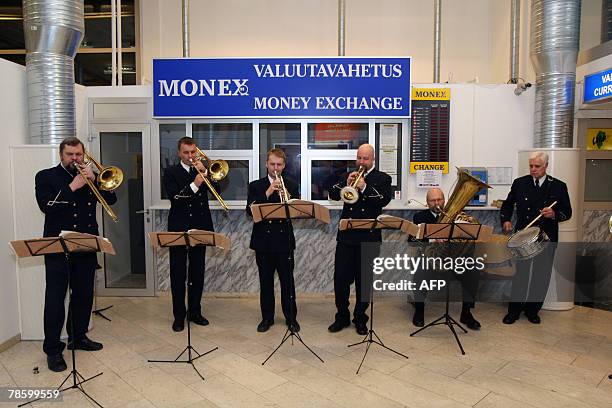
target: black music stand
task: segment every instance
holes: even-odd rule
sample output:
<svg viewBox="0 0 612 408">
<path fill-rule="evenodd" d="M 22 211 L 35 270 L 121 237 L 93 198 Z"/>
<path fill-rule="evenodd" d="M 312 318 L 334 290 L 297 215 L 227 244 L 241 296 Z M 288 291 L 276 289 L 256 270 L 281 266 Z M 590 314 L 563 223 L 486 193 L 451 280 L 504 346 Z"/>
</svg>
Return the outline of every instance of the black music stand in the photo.
<svg viewBox="0 0 612 408">
<path fill-rule="evenodd" d="M 409 221 L 401 218 L 382 214 L 375 219 L 344 219 L 340 220 L 340 230 L 363 229 L 367 229 L 371 231 L 375 229 L 391 229 L 400 230 L 407 233 L 418 235 L 418 227 Z M 376 344 L 398 355 L 408 359 L 409 357 L 384 344 L 373 328 L 374 314 L 374 300 L 373 295 L 374 291 L 370 287 L 370 294 L 369 298 L 370 308 L 370 316 L 368 333 L 365 336 L 362 341 L 348 345 L 347 347 L 351 347 L 367 343 L 365 352 L 356 372 L 358 374 L 364 362 L 371 345 Z M 359 298 L 355 300 L 359 303 Z"/>
<path fill-rule="evenodd" d="M 483 228 L 482 224 L 460 223 L 451 222 L 453 223 L 444 223 L 424 224 L 425 229 L 422 239 L 437 239 L 442 240 L 447 244 L 451 244 L 455 240 L 464 240 L 473 242 L 477 240 Z M 461 351 L 462 355 L 466 354 L 455 330 L 454 325 L 458 326 L 465 334 L 468 331 L 449 314 L 450 284 L 445 284 L 446 289 L 445 310 L 443 315 L 419 329 L 410 334 L 411 337 L 428 328 L 437 325 L 446 325 L 451 331 Z"/>
<path fill-rule="evenodd" d="M 303 200 L 294 199 L 284 203 L 274 203 L 252 204 L 251 209 L 255 223 L 267 220 L 278 219 L 286 219 L 291 229 L 293 229 L 291 219 L 310 219 L 314 218 L 329 224 L 330 218 L 328 209 L 318 204 Z M 290 337 L 292 345 L 294 336 L 309 351 L 323 363 L 324 362 L 302 339 L 299 333 L 293 330 L 293 324 L 289 324 L 284 334 L 280 343 L 262 363 L 263 366 L 280 348 Z M 290 303 L 292 317 L 297 312 L 293 309 L 295 301 L 294 295 L 295 285 L 292 278 L 292 284 L 290 288 Z M 294 269 L 294 262 L 293 251 L 289 251 L 289 269 L 292 277 Z"/>
<path fill-rule="evenodd" d="M 153 232 L 149 233 L 149 237 L 152 243 L 153 247 L 164 247 L 183 246 L 186 250 L 186 260 L 189 260 L 189 255 L 190 247 L 201 246 L 216 246 L 222 248 L 229 248 L 230 243 L 228 238 L 221 234 L 208 231 L 198 230 L 191 230 L 184 232 Z M 202 354 L 201 354 L 191 345 L 190 312 L 189 290 L 187 290 L 187 312 L 186 316 L 187 322 L 187 345 L 179 355 L 173 360 L 155 360 L 149 359 L 148 362 L 167 363 L 185 363 L 190 364 L 202 380 L 205 379 L 195 366 L 194 361 L 218 349 L 218 346 Z M 192 285 L 191 274 L 188 268 L 187 273 L 187 284 L 188 288 Z M 187 360 L 179 360 L 180 357 L 187 352 Z M 197 356 L 193 357 L 194 352 Z"/>
<path fill-rule="evenodd" d="M 92 314 L 96 316 L 102 317 L 104 319 L 110 322 L 113 321 L 102 313 L 107 310 L 108 310 L 114 306 L 115 305 L 111 305 L 106 307 L 92 310 Z M 97 295 L 97 291 L 94 292 L 94 307 L 97 307 L 97 300 L 98 296 Z M 94 290 L 95 290 L 95 286 L 94 285 Z"/>
<path fill-rule="evenodd" d="M 71 310 L 72 306 L 72 291 L 70 283 L 73 271 L 72 259 L 71 254 L 76 253 L 89 252 L 93 253 L 100 252 L 108 253 L 114 255 L 115 253 L 111 243 L 105 238 L 83 233 L 64 231 L 57 237 L 49 237 L 17 241 L 12 241 L 11 244 L 15 253 L 18 258 L 63 253 L 65 257 L 68 271 L 69 309 L 68 313 L 71 331 L 74 335 L 74 315 Z M 82 384 L 104 374 L 101 372 L 86 379 L 78 371 L 76 367 L 76 346 L 71 349 L 72 366 L 72 370 L 57 388 L 60 393 L 72 389 L 77 389 L 98 406 L 103 407 L 83 389 Z M 38 398 L 19 405 L 18 408 L 35 402 L 43 398 Z M 72 379 L 72 385 L 62 388 L 71 377 Z"/>
</svg>

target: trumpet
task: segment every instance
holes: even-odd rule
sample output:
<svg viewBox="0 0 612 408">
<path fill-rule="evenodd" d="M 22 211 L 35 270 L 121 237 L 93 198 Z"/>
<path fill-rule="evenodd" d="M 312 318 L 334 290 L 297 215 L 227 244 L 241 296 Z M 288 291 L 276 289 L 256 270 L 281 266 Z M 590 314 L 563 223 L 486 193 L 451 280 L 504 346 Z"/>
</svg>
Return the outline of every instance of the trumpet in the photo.
<svg viewBox="0 0 612 408">
<path fill-rule="evenodd" d="M 228 163 L 224 160 L 215 160 L 211 161 L 204 153 L 203 151 L 196 147 L 197 151 L 196 157 L 190 160 L 192 165 L 202 177 L 204 182 L 208 188 L 226 212 L 229 211 L 229 207 L 222 198 L 213 186 L 207 176 L 204 175 L 195 165 L 195 161 L 207 161 L 208 163 L 207 171 L 213 181 L 219 181 L 223 179 L 227 176 L 229 167 Z"/>
<path fill-rule="evenodd" d="M 286 188 L 285 186 L 283 177 L 279 175 L 277 171 L 274 171 L 275 179 L 281 183 L 281 187 L 278 191 L 281 203 L 286 203 L 288 202 L 290 198 L 290 194 Z"/>
<path fill-rule="evenodd" d="M 365 172 L 365 166 L 360 166 L 358 170 L 358 174 L 354 181 L 349 185 L 342 188 L 340 192 L 340 197 L 342 201 L 348 204 L 353 204 L 357 202 L 359 197 L 358 191 L 356 187 L 358 182 L 363 176 Z"/>
<path fill-rule="evenodd" d="M 96 180 L 99 186 L 99 188 L 95 186 L 93 182 L 88 177 L 78 163 L 74 163 L 76 168 L 105 210 L 114 222 L 118 222 L 118 217 L 103 197 L 99 190 L 108 191 L 116 189 L 123 182 L 123 173 L 121 169 L 115 166 L 104 167 L 96 160 L 86 152 L 84 152 L 84 165 L 88 166 L 93 163 L 99 171 L 99 173 Z"/>
</svg>

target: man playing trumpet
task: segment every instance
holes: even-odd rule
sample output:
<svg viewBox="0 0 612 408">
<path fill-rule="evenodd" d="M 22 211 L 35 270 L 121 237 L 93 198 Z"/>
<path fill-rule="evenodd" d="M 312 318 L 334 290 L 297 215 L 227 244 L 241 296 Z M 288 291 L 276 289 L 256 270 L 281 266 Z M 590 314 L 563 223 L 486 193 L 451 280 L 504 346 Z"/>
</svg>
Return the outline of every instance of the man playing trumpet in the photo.
<svg viewBox="0 0 612 408">
<path fill-rule="evenodd" d="M 257 332 L 266 332 L 274 322 L 275 306 L 274 283 L 274 275 L 277 270 L 281 289 L 281 304 L 286 323 L 295 332 L 299 331 L 300 327 L 296 319 L 297 313 L 295 298 L 295 289 L 293 279 L 293 252 L 295 248 L 295 240 L 291 221 L 284 219 L 262 221 L 253 225 L 250 246 L 255 252 L 259 275 L 260 287 L 260 304 L 262 319 L 257 328 Z M 246 211 L 248 215 L 252 216 L 250 205 L 254 204 L 286 202 L 290 198 L 299 198 L 298 184 L 282 174 L 286 164 L 286 157 L 283 150 L 275 148 L 268 151 L 266 163 L 267 174 L 262 178 L 251 182 L 248 187 L 248 194 Z"/>
<path fill-rule="evenodd" d="M 334 281 L 335 304 L 337 309 L 334 322 L 327 328 L 331 332 L 337 332 L 350 325 L 349 297 L 351 283 L 355 282 L 356 296 L 356 302 L 353 314 L 353 320 L 358 334 L 363 335 L 367 334 L 367 328 L 366 324 L 369 318 L 365 313 L 368 307 L 368 301 L 363 301 L 361 288 L 362 274 L 370 274 L 372 269 L 361 271 L 361 242 L 382 242 L 381 229 L 367 230 L 355 230 L 338 231 L 335 258 Z M 391 177 L 385 173 L 374 168 L 374 148 L 368 144 L 363 144 L 358 149 L 355 165 L 358 170 L 350 173 L 346 179 L 339 182 L 330 189 L 329 196 L 331 200 L 344 200 L 341 219 L 374 219 L 380 215 L 383 208 L 392 200 Z"/>
</svg>

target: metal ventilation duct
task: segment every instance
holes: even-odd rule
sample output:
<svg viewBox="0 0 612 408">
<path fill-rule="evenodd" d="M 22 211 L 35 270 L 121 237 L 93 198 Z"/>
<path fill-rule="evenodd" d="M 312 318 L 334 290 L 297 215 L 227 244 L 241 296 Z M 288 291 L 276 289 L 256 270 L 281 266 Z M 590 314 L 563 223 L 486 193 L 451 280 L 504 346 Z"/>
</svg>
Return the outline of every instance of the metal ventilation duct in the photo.
<svg viewBox="0 0 612 408">
<path fill-rule="evenodd" d="M 510 83 L 515 84 L 519 82 L 519 53 L 520 31 L 520 0 L 511 0 L 511 24 L 510 37 L 511 41 L 510 54 Z"/>
<path fill-rule="evenodd" d="M 531 24 L 530 57 L 536 73 L 536 93 L 534 127 L 534 147 L 541 148 L 558 148 L 573 147 L 574 96 L 576 64 L 579 46 L 579 36 L 581 0 L 533 0 L 531 7 Z"/>
<path fill-rule="evenodd" d="M 23 0 L 24 27 L 26 50 L 26 67 L 28 94 L 30 144 L 58 144 L 66 137 L 76 135 L 75 116 L 74 73 L 73 61 L 84 32 L 84 9 L 83 0 Z"/>
<path fill-rule="evenodd" d="M 602 0 L 602 15 L 601 38 L 601 42 L 602 44 L 612 39 L 612 0 Z"/>
<path fill-rule="evenodd" d="M 434 0 L 434 48 L 433 71 L 433 83 L 440 83 L 440 59 L 441 37 L 441 0 Z"/>
</svg>

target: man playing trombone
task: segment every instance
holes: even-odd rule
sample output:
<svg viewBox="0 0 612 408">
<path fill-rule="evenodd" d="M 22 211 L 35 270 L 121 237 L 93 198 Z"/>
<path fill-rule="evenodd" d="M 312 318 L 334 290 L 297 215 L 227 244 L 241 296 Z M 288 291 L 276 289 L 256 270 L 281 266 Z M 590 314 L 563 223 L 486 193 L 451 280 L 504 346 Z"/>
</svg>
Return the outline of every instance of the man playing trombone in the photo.
<svg viewBox="0 0 612 408">
<path fill-rule="evenodd" d="M 199 158 L 197 146 L 192 138 L 184 137 L 178 140 L 178 155 L 181 162 L 167 168 L 164 174 L 165 187 L 171 206 L 168 217 L 168 231 L 187 231 L 191 229 L 197 229 L 213 231 L 213 225 L 208 200 L 208 192 L 203 179 L 208 176 L 208 171 Z M 187 311 L 185 304 L 185 294 L 187 266 L 187 251 L 184 246 L 169 247 L 171 288 L 174 320 L 172 328 L 176 333 L 184 330 L 184 321 L 188 312 L 190 321 L 196 324 L 204 326 L 210 323 L 201 313 L 201 300 L 203 291 L 206 247 L 202 246 L 196 246 L 189 249 L 189 272 L 192 285 L 188 289 L 188 303 L 191 309 Z"/>
<path fill-rule="evenodd" d="M 257 328 L 257 332 L 266 332 L 274 322 L 275 306 L 274 283 L 274 273 L 278 271 L 281 290 L 281 304 L 286 323 L 295 332 L 299 331 L 300 327 L 296 319 L 297 313 L 292 265 L 295 240 L 291 221 L 283 219 L 261 221 L 253 225 L 250 246 L 255 252 L 259 274 L 260 288 L 260 304 L 262 319 Z M 275 148 L 268 151 L 266 163 L 267 174 L 262 178 L 251 182 L 248 187 L 248 194 L 246 211 L 248 215 L 252 216 L 250 205 L 254 204 L 286 202 L 290 198 L 299 198 L 298 184 L 282 174 L 286 164 L 286 157 L 283 150 Z"/>
<path fill-rule="evenodd" d="M 335 258 L 334 283 L 335 302 L 337 310 L 334 322 L 327 328 L 331 332 L 337 332 L 350 325 L 349 299 L 351 283 L 355 282 L 356 302 L 353 314 L 353 320 L 358 334 L 363 335 L 367 334 L 367 325 L 368 317 L 365 313 L 368 307 L 368 302 L 362 300 L 361 275 L 372 271 L 361 271 L 361 242 L 382 242 L 381 229 L 373 230 L 352 230 L 338 231 Z M 368 144 L 363 144 L 358 148 L 356 162 L 357 171 L 351 173 L 331 188 L 329 194 L 331 200 L 344 200 L 341 218 L 346 219 L 374 219 L 380 215 L 383 208 L 392 200 L 391 179 L 389 175 L 374 168 L 374 148 Z"/>
<path fill-rule="evenodd" d="M 85 154 L 83 143 L 77 137 L 68 137 L 62 141 L 59 147 L 60 162 L 57 166 L 39 171 L 35 177 L 35 191 L 38 206 L 45 215 L 43 237 L 59 236 L 62 230 L 98 235 L 98 226 L 96 218 L 96 206 L 98 201 L 95 192 L 91 190 L 97 187 L 96 175 L 91 168 L 83 162 Z M 69 271 L 63 254 L 45 255 L 46 282 L 44 314 L 44 337 L 43 349 L 46 354 L 49 369 L 57 372 L 64 371 L 67 367 L 62 354 L 65 344 L 59 340 L 65 316 L 65 307 L 64 303 L 69 280 Z M 72 255 L 72 273 L 70 280 L 72 291 L 69 311 L 73 313 L 74 333 L 67 323 L 68 341 L 68 350 L 73 348 L 90 351 L 102 350 L 103 344 L 91 340 L 86 336 L 92 308 L 95 270 L 98 266 L 96 253 L 83 253 Z M 100 190 L 99 194 L 107 206 L 116 202 L 117 198 L 114 192 Z"/>
</svg>

